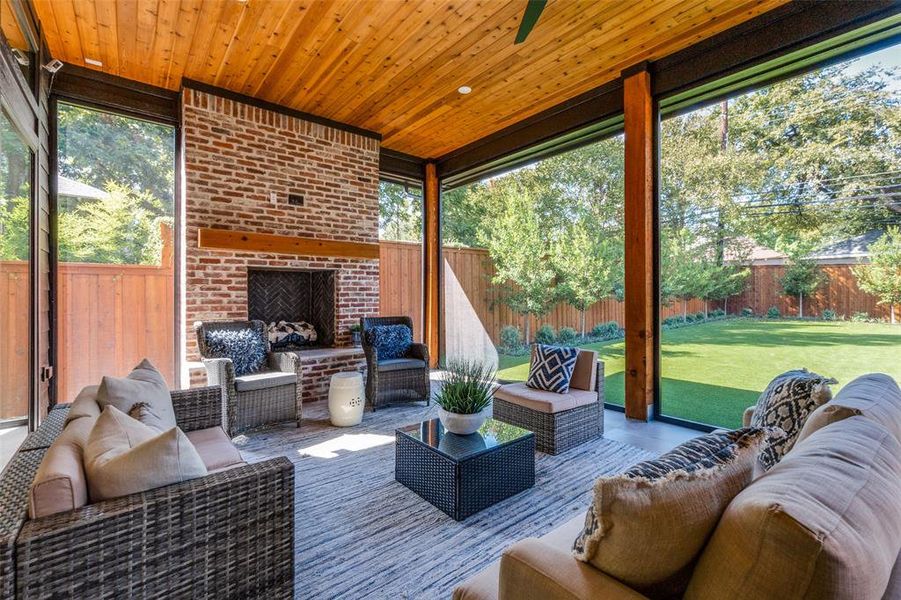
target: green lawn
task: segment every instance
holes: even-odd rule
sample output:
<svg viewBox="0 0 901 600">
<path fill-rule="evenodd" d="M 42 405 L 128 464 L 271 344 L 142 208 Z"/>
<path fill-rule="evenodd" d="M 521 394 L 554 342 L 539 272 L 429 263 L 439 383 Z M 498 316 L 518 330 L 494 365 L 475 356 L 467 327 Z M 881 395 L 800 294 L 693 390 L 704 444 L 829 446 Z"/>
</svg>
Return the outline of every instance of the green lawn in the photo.
<svg viewBox="0 0 901 600">
<path fill-rule="evenodd" d="M 743 408 L 754 403 L 760 393 L 774 376 L 786 370 L 803 367 L 838 379 L 836 391 L 855 377 L 868 372 L 885 372 L 901 382 L 901 326 L 884 324 L 810 321 L 776 321 L 745 319 L 730 319 L 664 331 L 662 343 L 662 413 L 668 415 L 725 427 L 739 427 Z M 584 345 L 599 352 L 605 363 L 607 403 L 623 404 L 623 341 Z M 528 357 L 501 356 L 498 378 L 504 380 L 525 380 L 528 374 Z"/>
</svg>

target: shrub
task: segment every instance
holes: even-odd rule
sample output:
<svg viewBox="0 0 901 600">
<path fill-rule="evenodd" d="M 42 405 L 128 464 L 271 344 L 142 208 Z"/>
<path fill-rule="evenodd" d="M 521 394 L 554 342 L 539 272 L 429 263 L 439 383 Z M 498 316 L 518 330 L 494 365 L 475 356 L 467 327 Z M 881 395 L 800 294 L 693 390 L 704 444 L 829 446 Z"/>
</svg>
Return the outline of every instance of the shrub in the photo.
<svg viewBox="0 0 901 600">
<path fill-rule="evenodd" d="M 682 323 L 683 321 L 682 317 L 676 316 L 672 316 L 664 319 L 663 324 L 664 326 L 671 327 Z"/>
<path fill-rule="evenodd" d="M 753 309 L 749 307 L 745 307 L 747 308 L 742 309 L 741 314 L 744 317 L 753 317 L 754 315 Z"/>
<path fill-rule="evenodd" d="M 599 338 L 609 338 L 617 336 L 619 333 L 619 324 L 615 321 L 611 321 L 606 323 L 599 323 L 595 325 L 591 332 L 591 336 Z"/>
<path fill-rule="evenodd" d="M 695 315 L 691 313 L 687 313 L 682 320 L 686 323 L 690 323 L 694 322 L 695 318 Z"/>
<path fill-rule="evenodd" d="M 822 313 L 822 319 L 826 321 L 832 321 L 836 320 L 836 312 L 830 309 L 825 309 Z"/>
<path fill-rule="evenodd" d="M 868 322 L 870 319 L 869 314 L 865 312 L 854 312 L 851 317 L 851 321 L 856 322 Z"/>
<path fill-rule="evenodd" d="M 694 318 L 695 321 L 702 321 L 706 319 L 707 318 L 703 312 L 697 312 L 699 313 L 695 313 Z"/>
<path fill-rule="evenodd" d="M 710 312 L 710 317 L 715 318 L 723 317 L 727 315 L 723 309 L 716 309 Z"/>
<path fill-rule="evenodd" d="M 556 340 L 556 335 L 552 326 L 545 324 L 538 329 L 535 335 L 535 341 L 540 344 L 553 344 Z"/>
<path fill-rule="evenodd" d="M 501 329 L 500 336 L 500 340 L 502 347 L 512 349 L 517 348 L 522 345 L 522 337 L 520 329 L 518 327 L 511 325 L 506 325 Z"/>
<path fill-rule="evenodd" d="M 768 309 L 766 314 L 767 318 L 773 319 L 777 319 L 781 317 L 781 314 L 778 308 L 773 306 Z"/>
<path fill-rule="evenodd" d="M 561 344 L 567 345 L 571 345 L 575 343 L 578 338 L 578 334 L 574 328 L 568 327 L 561 327 L 558 333 L 557 337 L 557 341 Z"/>
</svg>

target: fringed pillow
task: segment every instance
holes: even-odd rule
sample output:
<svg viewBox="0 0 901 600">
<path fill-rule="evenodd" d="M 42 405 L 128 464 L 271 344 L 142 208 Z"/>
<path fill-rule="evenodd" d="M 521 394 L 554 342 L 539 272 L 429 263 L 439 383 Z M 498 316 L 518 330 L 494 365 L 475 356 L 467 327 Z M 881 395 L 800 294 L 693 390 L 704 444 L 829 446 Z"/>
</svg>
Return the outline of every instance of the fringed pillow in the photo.
<svg viewBox="0 0 901 600">
<path fill-rule="evenodd" d="M 255 330 L 249 328 L 234 330 L 211 330 L 206 332 L 206 340 L 211 356 L 231 359 L 237 377 L 262 370 L 265 364 L 268 349 L 266 340 L 261 337 Z"/>
<path fill-rule="evenodd" d="M 770 470 L 793 447 L 809 415 L 820 406 L 829 401 L 832 396 L 830 385 L 838 382 L 834 379 L 817 374 L 804 369 L 787 371 L 775 377 L 760 396 L 749 424 L 754 427 L 773 427 L 781 429 L 785 435 L 765 448 L 760 457 L 760 462 L 764 470 Z"/>
<path fill-rule="evenodd" d="M 688 441 L 656 459 L 640 463 L 621 474 L 598 479 L 594 486 L 594 497 L 586 515 L 585 527 L 574 543 L 573 553 L 576 558 L 586 562 L 645 594 L 653 596 L 680 596 L 687 585 L 691 567 L 730 501 L 752 481 L 758 453 L 768 437 L 782 432 L 758 428 L 746 428 L 728 432 L 708 434 Z M 635 550 L 639 548 L 643 559 L 636 560 Z"/>
</svg>

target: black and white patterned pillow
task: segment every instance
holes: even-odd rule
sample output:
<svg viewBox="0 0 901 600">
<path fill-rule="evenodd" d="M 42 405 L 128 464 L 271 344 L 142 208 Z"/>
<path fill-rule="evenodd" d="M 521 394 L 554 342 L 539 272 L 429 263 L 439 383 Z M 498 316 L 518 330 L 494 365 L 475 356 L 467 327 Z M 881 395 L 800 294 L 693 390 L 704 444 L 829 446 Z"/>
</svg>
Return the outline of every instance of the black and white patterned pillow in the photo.
<svg viewBox="0 0 901 600">
<path fill-rule="evenodd" d="M 785 436 L 768 444 L 760 454 L 759 460 L 764 469 L 768 470 L 778 463 L 793 446 L 807 418 L 816 408 L 830 400 L 832 396 L 829 386 L 837 383 L 837 380 L 811 372 L 806 369 L 801 369 L 786 372 L 774 378 L 760 396 L 749 425 L 756 427 L 772 427 L 781 429 Z"/>
<path fill-rule="evenodd" d="M 292 322 L 280 321 L 277 323 L 273 322 L 268 325 L 268 336 L 270 344 L 273 349 L 288 349 L 297 348 L 309 345 L 316 341 L 318 337 L 316 330 L 310 323 L 304 322 Z"/>
<path fill-rule="evenodd" d="M 536 344 L 532 356 L 527 386 L 537 389 L 563 394 L 568 393 L 571 379 L 579 351 L 575 348 L 551 346 Z"/>
</svg>

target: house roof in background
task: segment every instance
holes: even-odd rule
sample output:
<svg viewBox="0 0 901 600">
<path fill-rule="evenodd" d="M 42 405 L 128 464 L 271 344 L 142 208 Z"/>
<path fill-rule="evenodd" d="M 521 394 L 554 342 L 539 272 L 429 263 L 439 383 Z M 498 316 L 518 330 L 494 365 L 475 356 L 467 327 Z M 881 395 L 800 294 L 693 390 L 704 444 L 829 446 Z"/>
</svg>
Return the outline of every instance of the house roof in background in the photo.
<svg viewBox="0 0 901 600">
<path fill-rule="evenodd" d="M 436 158 L 618 78 L 624 68 L 665 57 L 786 3 L 788 0 L 652 0 L 624 1 L 570 0 L 549 2 L 525 43 L 513 45 L 527 0 L 410 0 L 404 3 L 384 0 L 318 0 L 314 2 L 275 0 L 162 0 L 145 3 L 104 0 L 58 0 L 34 2 L 52 56 L 65 62 L 177 91 L 185 78 L 382 134 L 384 147 L 424 158 Z M 461 85 L 472 88 L 471 94 L 459 94 Z"/>
<path fill-rule="evenodd" d="M 108 198 L 108 193 L 104 191 L 84 183 L 59 175 L 57 181 L 57 195 L 63 197 L 68 197 L 90 199 L 100 200 Z"/>
<path fill-rule="evenodd" d="M 852 237 L 829 244 L 811 253 L 808 257 L 818 262 L 848 261 L 855 262 L 869 257 L 869 246 L 880 238 L 884 232 L 880 230 L 873 230 L 864 234 Z"/>
</svg>

